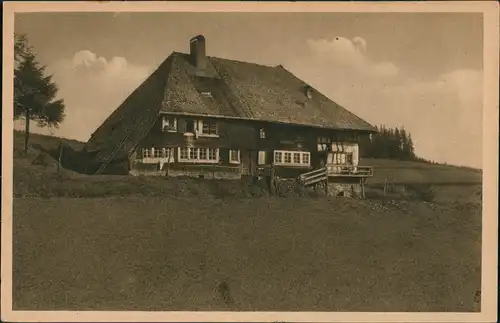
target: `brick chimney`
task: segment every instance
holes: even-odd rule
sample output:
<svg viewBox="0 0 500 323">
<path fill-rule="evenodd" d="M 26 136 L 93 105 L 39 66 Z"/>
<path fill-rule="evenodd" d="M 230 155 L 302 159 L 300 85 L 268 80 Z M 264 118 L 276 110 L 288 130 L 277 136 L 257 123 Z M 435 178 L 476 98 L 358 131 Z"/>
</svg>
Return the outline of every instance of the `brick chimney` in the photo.
<svg viewBox="0 0 500 323">
<path fill-rule="evenodd" d="M 203 70 L 206 68 L 207 63 L 205 43 L 205 39 L 203 35 L 199 35 L 192 38 L 191 37 L 190 44 L 190 53 L 192 64 L 198 68 L 196 69 Z"/>
</svg>

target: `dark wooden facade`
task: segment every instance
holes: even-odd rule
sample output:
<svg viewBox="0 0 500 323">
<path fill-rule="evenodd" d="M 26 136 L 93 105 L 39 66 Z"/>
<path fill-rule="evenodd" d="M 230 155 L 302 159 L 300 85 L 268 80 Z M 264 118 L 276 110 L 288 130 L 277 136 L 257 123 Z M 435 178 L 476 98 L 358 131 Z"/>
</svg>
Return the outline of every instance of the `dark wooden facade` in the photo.
<svg viewBox="0 0 500 323">
<path fill-rule="evenodd" d="M 180 176 L 184 175 L 191 176 L 226 178 L 237 178 L 243 176 L 258 176 L 263 168 L 274 164 L 275 174 L 280 177 L 295 177 L 310 170 L 324 166 L 326 159 L 326 152 L 318 150 L 318 143 L 324 138 L 330 141 L 357 142 L 360 133 L 265 122 L 234 119 L 199 117 L 180 115 L 160 115 L 157 121 L 149 133 L 139 144 L 130 158 L 128 164 L 128 171 L 133 174 Z M 218 149 L 218 160 L 180 160 L 183 148 L 202 149 L 205 157 L 209 149 Z M 302 163 L 287 165 L 274 163 L 274 151 L 293 152 L 287 156 L 299 159 L 294 152 L 305 153 L 310 157 L 300 154 Z M 202 124 L 215 125 L 216 135 L 203 135 Z M 158 162 L 151 152 L 147 154 L 142 152 L 152 148 L 160 152 L 163 162 Z M 231 162 L 231 149 L 233 155 L 238 154 L 238 162 Z"/>
</svg>

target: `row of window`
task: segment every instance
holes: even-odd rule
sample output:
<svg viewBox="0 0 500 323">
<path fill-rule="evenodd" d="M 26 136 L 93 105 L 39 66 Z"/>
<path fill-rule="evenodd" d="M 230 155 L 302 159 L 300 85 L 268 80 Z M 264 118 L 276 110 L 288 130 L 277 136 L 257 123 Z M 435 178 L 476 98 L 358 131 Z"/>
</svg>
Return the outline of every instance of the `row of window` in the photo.
<svg viewBox="0 0 500 323">
<path fill-rule="evenodd" d="M 353 163 L 353 153 L 336 152 L 336 153 L 329 154 L 328 158 L 327 163 L 331 164 L 342 165 L 352 165 Z"/>
<path fill-rule="evenodd" d="M 188 132 L 195 133 L 197 132 L 202 135 L 211 136 L 218 136 L 218 126 L 215 121 L 205 120 L 197 120 L 199 121 L 191 120 L 179 120 L 179 124 L 177 118 L 170 116 L 164 116 L 162 119 L 162 130 L 165 132 L 176 132 L 178 131 L 182 133 Z M 264 129 L 260 129 L 259 134 L 261 139 L 267 138 Z"/>
<path fill-rule="evenodd" d="M 178 162 L 192 162 L 215 163 L 219 162 L 219 148 L 210 148 L 178 147 Z M 310 152 L 304 152 L 277 150 L 274 151 L 273 162 L 275 165 L 302 166 L 310 166 Z M 152 148 L 148 149 L 142 149 L 142 159 L 162 159 L 173 162 L 174 160 L 174 148 Z M 332 164 L 345 165 L 349 165 L 353 163 L 353 153 L 331 153 L 328 157 L 327 163 Z M 240 163 L 240 150 L 229 150 L 229 159 L 230 163 Z M 266 164 L 265 152 L 260 150 L 258 157 L 258 164 Z"/>
<path fill-rule="evenodd" d="M 145 158 L 168 158 L 173 157 L 174 153 L 173 148 L 160 148 L 162 149 L 155 148 L 151 148 L 149 149 L 142 149 L 142 157 Z"/>
<path fill-rule="evenodd" d="M 274 164 L 279 165 L 285 165 L 306 166 L 310 165 L 310 152 L 297 152 L 277 150 L 278 151 L 274 151 Z"/>
<path fill-rule="evenodd" d="M 188 120 L 180 119 L 178 123 L 177 118 L 168 116 L 164 116 L 162 119 L 162 130 L 165 132 L 176 132 L 178 131 L 182 133 L 196 133 L 207 136 L 218 136 L 218 127 L 216 122 L 207 120 Z"/>
<path fill-rule="evenodd" d="M 178 147 L 178 162 L 196 162 L 215 163 L 219 161 L 219 149 L 215 148 L 200 148 L 182 147 Z M 174 161 L 174 148 L 142 148 L 142 158 L 145 159 L 166 159 L 166 161 Z M 229 150 L 229 161 L 232 163 L 240 163 L 240 154 L 239 150 Z"/>
<path fill-rule="evenodd" d="M 182 147 L 184 148 L 179 148 L 179 162 L 218 162 L 219 158 L 219 150 L 212 148 L 188 148 Z"/>
<path fill-rule="evenodd" d="M 166 132 L 176 132 L 178 131 L 182 133 L 197 133 L 204 136 L 218 136 L 218 126 L 216 122 L 211 120 L 192 120 L 178 119 L 172 116 L 163 116 L 162 121 L 162 130 Z M 359 135 L 353 132 L 354 133 L 346 133 L 340 134 L 338 139 L 340 138 L 346 140 L 359 140 Z M 317 144 L 330 144 L 333 142 L 331 137 L 317 137 Z M 265 139 L 266 135 L 265 131 L 262 127 L 259 131 L 259 136 L 261 139 Z"/>
</svg>

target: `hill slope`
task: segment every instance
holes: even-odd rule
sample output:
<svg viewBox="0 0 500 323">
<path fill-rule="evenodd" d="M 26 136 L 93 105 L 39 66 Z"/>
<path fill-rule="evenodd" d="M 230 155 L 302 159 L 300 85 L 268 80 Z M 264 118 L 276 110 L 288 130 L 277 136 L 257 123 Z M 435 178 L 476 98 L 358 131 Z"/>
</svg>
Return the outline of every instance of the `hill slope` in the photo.
<svg viewBox="0 0 500 323">
<path fill-rule="evenodd" d="M 360 165 L 369 165 L 374 167 L 374 177 L 369 179 L 368 184 L 383 184 L 386 179 L 392 180 L 396 183 L 405 184 L 411 183 L 444 185 L 480 184 L 482 181 L 482 171 L 469 168 L 446 165 L 429 164 L 417 162 L 402 161 L 382 159 L 362 159 Z M 30 135 L 30 147 L 33 148 L 27 158 L 21 158 L 20 153 L 23 149 L 24 141 L 23 132 L 14 132 L 14 143 L 15 157 L 14 164 L 15 170 L 21 171 L 26 174 L 39 173 L 43 173 L 54 174 L 56 168 L 56 162 L 53 158 L 48 163 L 50 167 L 35 167 L 30 163 L 37 155 L 41 151 L 57 156 L 57 149 L 61 141 L 72 149 L 77 151 L 83 148 L 84 143 L 74 140 L 34 134 Z M 85 178 L 91 181 L 100 181 L 101 176 L 84 176 L 66 170 L 66 175 L 70 174 L 81 179 Z M 123 176 L 104 176 L 106 180 L 124 178 Z"/>
<path fill-rule="evenodd" d="M 450 179 L 463 184 L 465 180 L 477 180 L 478 185 L 433 186 L 433 201 L 372 199 L 362 200 L 330 198 L 266 198 L 266 189 L 243 181 L 194 180 L 124 176 L 87 176 L 68 171 L 57 173 L 56 161 L 50 157 L 45 165 L 32 165 L 40 151 L 34 148 L 27 156 L 17 155 L 14 160 L 14 249 L 13 306 L 17 310 L 174 310 L 293 311 L 480 311 L 481 265 L 481 198 L 480 173 L 455 167 L 380 160 L 363 161 L 375 166 L 376 175 L 370 182 L 372 187 L 394 172 L 398 180 L 444 183 Z M 60 139 L 33 135 L 32 144 L 45 150 L 57 149 Z M 19 149 L 23 139 L 15 138 Z M 76 147 L 82 143 L 68 142 Z M 93 197 L 92 199 L 65 197 Z"/>
<path fill-rule="evenodd" d="M 455 166 L 451 165 L 433 164 L 409 161 L 403 161 L 384 159 L 362 159 L 360 165 L 369 165 L 374 167 L 374 177 L 369 180 L 369 183 L 384 183 L 386 178 L 389 180 L 394 179 L 395 183 L 423 183 L 441 185 L 454 185 L 482 183 L 482 171 L 477 169 Z"/>
</svg>

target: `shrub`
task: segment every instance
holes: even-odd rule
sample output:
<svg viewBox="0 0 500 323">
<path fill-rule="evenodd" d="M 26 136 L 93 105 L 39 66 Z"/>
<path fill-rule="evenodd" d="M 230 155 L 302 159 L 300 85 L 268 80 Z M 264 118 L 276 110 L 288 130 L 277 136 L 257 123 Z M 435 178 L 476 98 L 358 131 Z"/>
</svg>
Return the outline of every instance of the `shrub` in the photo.
<svg viewBox="0 0 500 323">
<path fill-rule="evenodd" d="M 50 160 L 50 156 L 42 152 L 38 154 L 38 155 L 32 162 L 33 166 L 34 165 L 46 166 L 49 165 Z"/>
<path fill-rule="evenodd" d="M 418 200 L 427 202 L 431 202 L 434 201 L 435 197 L 435 193 L 432 188 L 430 184 L 405 184 L 404 187 L 404 191 L 407 195 L 409 197 Z"/>
</svg>

